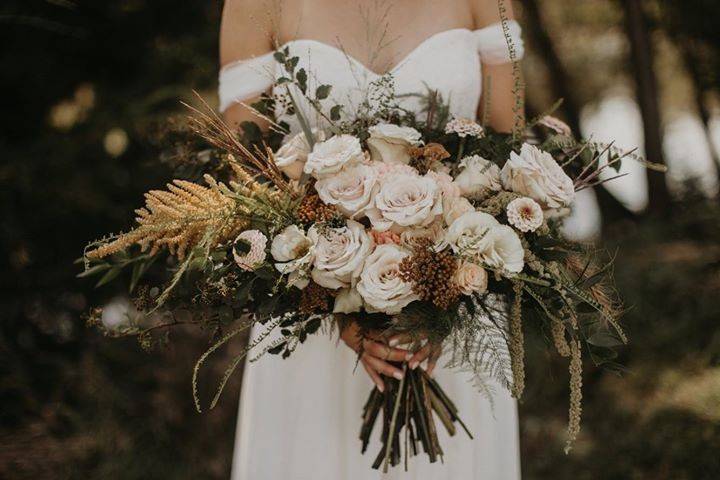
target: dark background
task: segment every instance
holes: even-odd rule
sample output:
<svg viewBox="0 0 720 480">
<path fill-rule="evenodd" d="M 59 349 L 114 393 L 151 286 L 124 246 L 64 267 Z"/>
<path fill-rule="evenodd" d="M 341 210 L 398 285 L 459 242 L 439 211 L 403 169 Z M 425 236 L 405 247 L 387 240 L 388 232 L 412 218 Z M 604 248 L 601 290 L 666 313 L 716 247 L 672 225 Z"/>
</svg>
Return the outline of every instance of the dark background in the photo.
<svg viewBox="0 0 720 480">
<path fill-rule="evenodd" d="M 88 308 L 122 297 L 124 291 L 108 287 L 93 290 L 93 281 L 75 279 L 81 267 L 73 264 L 87 242 L 111 230 L 130 226 L 143 192 L 172 178 L 170 170 L 159 162 L 153 133 L 158 122 L 183 111 L 177 101 L 190 98 L 193 88 L 212 101 L 215 97 L 220 2 L 163 0 L 90 1 L 68 0 L 6 0 L 0 7 L 0 93 L 0 261 L 2 289 L 0 296 L 0 478 L 228 478 L 231 460 L 239 385 L 238 374 L 213 413 L 198 415 L 193 409 L 190 385 L 191 365 L 207 346 L 207 335 L 178 331 L 170 348 L 146 354 L 133 339 L 108 339 L 83 324 Z M 587 366 L 583 431 L 571 455 L 562 454 L 567 408 L 566 365 L 547 353 L 545 339 L 529 325 L 528 388 L 520 409 L 524 479 L 712 479 L 720 477 L 720 213 L 717 199 L 690 179 L 669 182 L 660 175 L 648 175 L 648 207 L 630 209 L 603 190 L 595 192 L 603 221 L 599 234 L 611 250 L 617 247 L 616 278 L 629 308 L 624 320 L 632 341 L 618 358 L 628 369 L 622 377 Z M 561 96 L 566 100 L 559 114 L 578 130 L 584 113 L 614 88 L 626 91 L 642 115 L 643 149 L 652 161 L 663 162 L 668 121 L 680 113 L 694 117 L 707 142 L 717 119 L 720 63 L 720 5 L 716 0 L 670 1 L 531 0 L 516 3 L 530 51 L 524 65 L 528 82 L 528 109 L 537 113 Z M 718 176 L 717 149 L 709 142 L 714 167 L 703 174 Z"/>
</svg>

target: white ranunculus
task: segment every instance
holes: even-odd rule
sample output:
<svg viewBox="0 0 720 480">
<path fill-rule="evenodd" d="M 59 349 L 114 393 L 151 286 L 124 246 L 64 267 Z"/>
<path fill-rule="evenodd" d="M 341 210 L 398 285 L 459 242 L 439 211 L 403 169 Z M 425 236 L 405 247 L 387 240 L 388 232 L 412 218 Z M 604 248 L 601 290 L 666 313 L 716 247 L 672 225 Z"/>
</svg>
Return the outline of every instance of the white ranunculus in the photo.
<svg viewBox="0 0 720 480">
<path fill-rule="evenodd" d="M 488 189 L 494 191 L 498 191 L 502 189 L 500 178 L 500 169 L 496 164 L 477 155 L 473 155 L 462 159 L 458 165 L 464 169 L 455 177 L 455 182 L 463 195 L 471 195 L 483 189 Z"/>
<path fill-rule="evenodd" d="M 573 182 L 550 154 L 541 150 L 536 147 L 526 143 L 522 147 L 519 155 L 513 151 L 501 172 L 501 178 L 504 188 L 529 197 L 539 202 L 542 207 L 552 209 L 560 208 L 570 205 L 575 195 Z"/>
<path fill-rule="evenodd" d="M 471 211 L 460 216 L 450 225 L 445 237 L 445 243 L 449 244 L 454 251 L 463 255 L 472 256 L 481 256 L 483 252 L 488 246 L 490 230 L 500 225 L 499 223 L 493 216 L 483 212 Z"/>
<path fill-rule="evenodd" d="M 464 197 L 455 197 L 457 198 L 444 199 L 443 202 L 444 208 L 443 215 L 446 225 L 450 225 L 458 218 L 464 214 L 475 210 L 472 204 Z"/>
<path fill-rule="evenodd" d="M 366 208 L 371 204 L 378 189 L 378 172 L 373 166 L 365 164 L 357 164 L 343 169 L 339 173 L 322 178 L 316 182 L 315 188 L 320 198 L 324 203 L 336 206 L 345 215 L 351 218 L 358 218 L 362 216 Z"/>
<path fill-rule="evenodd" d="M 510 227 L 506 225 L 501 225 L 491 229 L 488 233 L 488 242 L 487 246 L 482 253 L 482 259 L 485 264 L 491 267 L 500 268 L 512 273 L 517 273 L 521 272 L 524 266 L 524 249 L 520 239 L 516 232 Z"/>
<path fill-rule="evenodd" d="M 308 155 L 303 171 L 317 178 L 336 173 L 341 170 L 344 166 L 362 162 L 364 160 L 364 156 L 359 139 L 353 135 L 343 134 L 332 137 L 325 141 L 316 143 L 313 149 Z"/>
<path fill-rule="evenodd" d="M 364 260 L 368 256 L 374 245 L 372 238 L 365 230 L 364 226 L 352 220 L 348 220 L 347 226 L 338 228 L 328 228 L 319 233 L 314 253 L 314 267 L 311 274 L 314 281 L 321 286 L 330 289 L 347 288 L 359 276 Z"/>
<path fill-rule="evenodd" d="M 275 267 L 281 274 L 289 276 L 288 281 L 288 286 L 295 286 L 301 289 L 305 288 L 309 282 L 308 271 L 314 257 L 314 244 L 316 240 L 316 236 L 309 232 L 307 236 L 296 224 L 285 228 L 281 233 L 274 237 L 271 246 L 271 254 L 276 261 Z"/>
<path fill-rule="evenodd" d="M 310 149 L 305 135 L 301 133 L 293 136 L 280 147 L 274 155 L 275 162 L 278 167 L 284 173 L 292 180 L 299 180 L 302 175 L 304 166 L 306 162 Z M 322 141 L 326 138 L 322 131 L 312 130 L 316 141 Z"/>
<path fill-rule="evenodd" d="M 480 266 L 474 263 L 466 261 L 461 261 L 459 264 L 454 277 L 454 280 L 461 292 L 466 295 L 471 295 L 474 293 L 483 293 L 487 290 L 488 282 L 488 276 L 486 270 Z"/>
<path fill-rule="evenodd" d="M 279 234 L 274 237 L 271 244 L 271 254 L 276 261 L 281 262 L 286 262 L 294 260 L 304 255 L 311 245 L 311 241 L 301 228 L 295 225 L 290 225 Z"/>
<path fill-rule="evenodd" d="M 339 291 L 335 298 L 333 313 L 346 313 L 344 314 L 355 313 L 361 311 L 363 304 L 363 300 L 361 296 L 355 288 L 347 288 Z"/>
<path fill-rule="evenodd" d="M 421 133 L 414 129 L 409 127 L 403 127 L 392 124 L 379 124 L 369 128 L 369 132 L 370 136 L 367 141 L 368 147 L 371 153 L 373 160 L 391 163 L 409 163 L 410 157 L 407 148 L 420 144 L 421 140 Z"/>
<path fill-rule="evenodd" d="M 539 204 L 529 197 L 521 197 L 510 202 L 507 206 L 506 210 L 508 222 L 520 231 L 525 232 L 532 232 L 538 229 L 543 223 L 544 216 L 542 209 Z"/>
<path fill-rule="evenodd" d="M 404 281 L 400 276 L 399 267 L 402 260 L 409 256 L 409 252 L 394 244 L 378 245 L 373 252 L 367 257 L 356 289 L 365 302 L 365 308 L 369 313 L 379 312 L 390 314 L 398 314 L 406 305 L 420 298 L 413 291 L 411 283 Z"/>
<path fill-rule="evenodd" d="M 395 227 L 426 226 L 433 222 L 442 212 L 442 205 L 441 190 L 436 181 L 429 177 L 410 173 L 390 173 L 381 177 L 379 190 L 375 198 L 374 207 L 367 209 L 367 215 L 376 230 L 385 231 Z"/>
</svg>

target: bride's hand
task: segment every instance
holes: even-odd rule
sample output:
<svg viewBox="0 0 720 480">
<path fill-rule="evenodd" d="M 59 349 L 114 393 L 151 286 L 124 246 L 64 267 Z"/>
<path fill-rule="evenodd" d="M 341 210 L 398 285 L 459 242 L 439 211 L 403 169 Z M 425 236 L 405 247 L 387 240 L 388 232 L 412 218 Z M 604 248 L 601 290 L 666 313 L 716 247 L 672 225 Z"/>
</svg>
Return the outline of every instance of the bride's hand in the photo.
<svg viewBox="0 0 720 480">
<path fill-rule="evenodd" d="M 403 378 L 403 371 L 389 362 L 399 362 L 410 361 L 414 356 L 413 352 L 404 349 L 391 347 L 381 335 L 374 332 L 361 336 L 360 327 L 356 322 L 352 322 L 341 332 L 341 339 L 354 351 L 360 353 L 360 361 L 370 377 L 380 391 L 384 391 L 384 383 L 380 374 L 391 376 L 399 380 Z"/>
<path fill-rule="evenodd" d="M 409 368 L 414 370 L 416 368 L 423 362 L 427 360 L 427 365 L 424 367 L 428 375 L 432 375 L 434 369 L 441 354 L 441 347 L 438 345 L 427 341 L 423 346 L 414 353 L 412 357 L 409 358 L 408 363 Z M 417 338 L 413 339 L 409 334 L 398 334 L 391 337 L 388 342 L 389 346 L 394 347 L 398 345 L 408 344 L 418 340 Z"/>
</svg>

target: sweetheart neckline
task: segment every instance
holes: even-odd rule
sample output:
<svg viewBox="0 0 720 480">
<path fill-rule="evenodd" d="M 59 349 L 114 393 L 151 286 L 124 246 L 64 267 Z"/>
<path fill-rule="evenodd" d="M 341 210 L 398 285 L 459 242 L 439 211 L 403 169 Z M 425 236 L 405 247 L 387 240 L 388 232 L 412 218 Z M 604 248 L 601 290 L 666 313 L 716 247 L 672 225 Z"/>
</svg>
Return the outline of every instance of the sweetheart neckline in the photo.
<svg viewBox="0 0 720 480">
<path fill-rule="evenodd" d="M 432 41 L 442 36 L 452 33 L 473 33 L 474 31 L 467 28 L 460 27 L 441 31 L 433 34 L 424 39 L 402 57 L 399 61 L 395 62 L 393 66 L 384 73 L 380 73 L 374 70 L 367 65 L 337 46 L 331 44 L 320 40 L 303 38 L 299 39 L 289 40 L 279 47 L 283 48 L 292 44 L 303 43 L 309 43 L 319 45 L 342 54 L 347 60 L 352 62 L 359 66 L 369 73 L 379 77 L 394 73 L 399 69 L 414 55 L 420 50 Z"/>
<path fill-rule="evenodd" d="M 318 45 L 340 53 L 350 61 L 363 69 L 368 73 L 378 77 L 394 73 L 402 67 L 411 57 L 428 44 L 438 38 L 451 33 L 475 33 L 484 29 L 470 30 L 469 28 L 459 27 L 438 32 L 429 36 L 419 43 L 402 58 L 389 69 L 383 73 L 376 72 L 367 65 L 338 47 L 329 43 L 320 40 L 305 38 L 289 40 L 278 47 L 277 51 L 291 45 L 301 43 L 308 43 Z M 221 73 L 237 65 L 253 59 L 271 58 L 275 51 L 271 51 L 256 57 L 238 60 L 229 63 L 223 66 L 220 70 Z"/>
</svg>

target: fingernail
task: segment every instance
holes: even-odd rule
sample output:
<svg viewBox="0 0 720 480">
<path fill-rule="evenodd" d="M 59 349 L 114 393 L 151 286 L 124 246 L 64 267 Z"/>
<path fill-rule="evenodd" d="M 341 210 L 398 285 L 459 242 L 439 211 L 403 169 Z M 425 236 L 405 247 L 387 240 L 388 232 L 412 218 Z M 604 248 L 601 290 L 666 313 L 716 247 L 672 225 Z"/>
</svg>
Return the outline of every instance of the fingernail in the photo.
<svg viewBox="0 0 720 480">
<path fill-rule="evenodd" d="M 408 353 L 407 355 L 406 353 L 405 360 L 406 362 L 412 359 L 414 355 L 413 353 Z"/>
<path fill-rule="evenodd" d="M 389 345 L 390 347 L 394 347 L 399 344 L 399 339 L 395 338 L 391 339 L 390 338 Z"/>
<path fill-rule="evenodd" d="M 421 368 L 425 371 L 427 371 L 427 367 L 425 365 L 421 365 Z"/>
<path fill-rule="evenodd" d="M 379 384 L 376 384 L 377 387 L 380 392 L 383 393 L 384 391 L 384 389 L 383 385 Z"/>
<path fill-rule="evenodd" d="M 403 376 L 403 373 L 401 372 L 394 372 L 392 376 L 398 380 L 402 380 Z"/>
<path fill-rule="evenodd" d="M 412 362 L 413 363 L 410 363 L 409 367 L 411 368 L 409 369 L 415 370 L 417 368 L 418 364 L 418 362 Z"/>
</svg>

